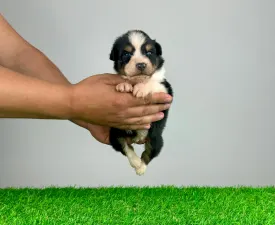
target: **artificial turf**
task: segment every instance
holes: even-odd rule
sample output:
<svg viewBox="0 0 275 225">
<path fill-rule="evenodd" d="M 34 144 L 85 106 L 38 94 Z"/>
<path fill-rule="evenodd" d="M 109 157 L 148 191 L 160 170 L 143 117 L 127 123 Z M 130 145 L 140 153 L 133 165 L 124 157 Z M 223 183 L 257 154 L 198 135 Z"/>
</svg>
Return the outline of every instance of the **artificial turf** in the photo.
<svg viewBox="0 0 275 225">
<path fill-rule="evenodd" d="M 145 187 L 141 188 L 133 187 L 114 187 L 112 188 L 66 188 L 22 189 L 0 189 L 0 224 L 15 225 L 25 224 L 29 225 L 38 224 L 77 224 L 81 225 L 88 224 L 94 224 L 98 225 L 105 224 L 131 225 L 135 224 L 150 225 L 171 225 L 176 224 L 185 225 L 213 225 L 217 224 L 222 225 L 275 225 L 275 187 L 269 187 L 259 188 L 237 187 L 220 188 L 200 187 Z"/>
</svg>

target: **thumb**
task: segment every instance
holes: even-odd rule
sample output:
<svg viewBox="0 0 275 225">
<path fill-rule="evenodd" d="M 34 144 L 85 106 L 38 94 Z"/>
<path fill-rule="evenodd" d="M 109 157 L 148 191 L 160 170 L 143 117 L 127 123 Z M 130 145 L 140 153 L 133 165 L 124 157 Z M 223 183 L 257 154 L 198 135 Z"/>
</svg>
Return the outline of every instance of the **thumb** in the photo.
<svg viewBox="0 0 275 225">
<path fill-rule="evenodd" d="M 105 83 L 109 85 L 117 85 L 123 82 L 125 82 L 125 78 L 124 80 L 120 74 L 111 74 L 107 73 L 109 74 L 103 74 L 105 77 Z"/>
</svg>

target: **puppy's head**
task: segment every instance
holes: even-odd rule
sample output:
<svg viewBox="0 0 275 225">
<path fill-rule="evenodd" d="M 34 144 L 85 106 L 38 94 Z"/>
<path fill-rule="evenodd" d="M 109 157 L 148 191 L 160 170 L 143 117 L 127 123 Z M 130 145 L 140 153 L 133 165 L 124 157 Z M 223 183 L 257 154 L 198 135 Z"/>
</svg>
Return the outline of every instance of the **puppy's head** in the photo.
<svg viewBox="0 0 275 225">
<path fill-rule="evenodd" d="M 162 57 L 162 49 L 160 44 L 150 38 L 145 32 L 138 30 L 131 30 L 116 39 L 113 45 L 110 55 L 110 60 L 114 61 L 114 69 L 120 74 L 131 78 L 137 76 L 143 75 L 150 77 L 154 72 L 162 67 L 164 60 Z"/>
</svg>

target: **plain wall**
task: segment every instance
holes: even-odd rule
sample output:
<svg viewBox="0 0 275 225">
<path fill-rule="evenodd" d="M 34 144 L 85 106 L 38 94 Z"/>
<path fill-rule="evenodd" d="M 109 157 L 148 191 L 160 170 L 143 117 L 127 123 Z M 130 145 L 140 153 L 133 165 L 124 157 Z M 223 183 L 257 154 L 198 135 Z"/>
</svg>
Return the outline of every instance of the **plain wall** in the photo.
<svg viewBox="0 0 275 225">
<path fill-rule="evenodd" d="M 88 76 L 99 73 L 113 72 L 112 63 L 109 59 L 110 49 L 115 38 L 129 29 L 142 29 L 162 44 L 166 64 L 167 76 L 175 91 L 175 96 L 167 126 L 164 133 L 165 145 L 160 155 L 149 166 L 144 176 L 137 176 L 125 157 L 93 139 L 87 131 L 67 121 L 41 120 L 0 120 L 0 187 L 12 186 L 16 187 L 29 186 L 37 187 L 54 185 L 61 186 L 174 185 L 208 185 L 212 186 L 241 185 L 275 185 L 275 88 L 275 25 L 275 0 L 242 0 L 162 1 L 91 1 L 85 0 L 81 1 L 53 0 L 44 1 L 30 0 L 1 0 L 0 11 L 17 31 L 31 43 L 45 53 L 63 72 L 71 82 L 75 83 Z M 143 150 L 139 145 L 138 154 Z"/>
</svg>

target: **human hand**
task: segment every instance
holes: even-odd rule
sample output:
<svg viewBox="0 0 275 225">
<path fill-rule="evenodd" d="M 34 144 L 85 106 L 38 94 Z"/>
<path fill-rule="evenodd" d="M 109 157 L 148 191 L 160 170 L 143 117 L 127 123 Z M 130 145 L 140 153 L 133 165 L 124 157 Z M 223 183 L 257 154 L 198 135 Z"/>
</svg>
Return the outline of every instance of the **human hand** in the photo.
<svg viewBox="0 0 275 225">
<path fill-rule="evenodd" d="M 140 99 L 135 97 L 130 93 L 121 93 L 116 90 L 116 85 L 124 81 L 121 77 L 115 74 L 103 74 L 99 75 L 96 75 L 89 77 L 78 83 L 72 86 L 72 120 L 81 120 L 91 124 L 107 127 L 115 127 L 121 129 L 129 129 L 133 130 L 142 129 L 149 129 L 151 123 L 163 119 L 163 114 L 161 111 L 168 109 L 172 100 L 171 96 L 164 93 L 156 93 L 146 99 Z M 104 132 L 108 130 L 103 128 Z"/>
<path fill-rule="evenodd" d="M 101 143 L 110 145 L 109 138 L 110 127 L 108 127 L 97 125 L 91 124 L 83 121 L 77 120 L 72 120 L 70 121 L 77 125 L 88 130 L 95 139 Z"/>
<path fill-rule="evenodd" d="M 110 145 L 109 135 L 110 131 L 110 127 L 108 127 L 97 125 L 92 124 L 81 121 L 71 121 L 74 123 L 79 126 L 83 127 L 83 128 L 87 129 L 94 138 L 101 143 L 105 144 Z M 132 140 L 133 139 L 129 138 L 125 140 L 129 143 L 127 144 L 132 144 Z M 145 140 L 144 142 L 135 143 L 138 144 L 144 144 Z"/>
</svg>

